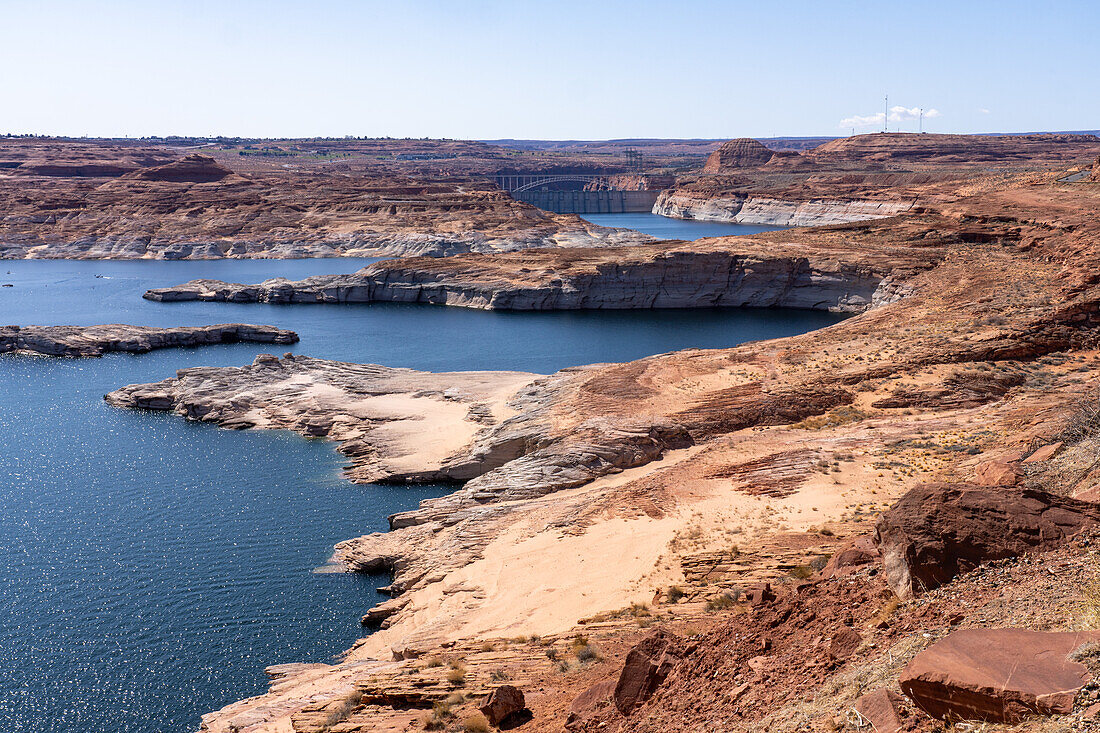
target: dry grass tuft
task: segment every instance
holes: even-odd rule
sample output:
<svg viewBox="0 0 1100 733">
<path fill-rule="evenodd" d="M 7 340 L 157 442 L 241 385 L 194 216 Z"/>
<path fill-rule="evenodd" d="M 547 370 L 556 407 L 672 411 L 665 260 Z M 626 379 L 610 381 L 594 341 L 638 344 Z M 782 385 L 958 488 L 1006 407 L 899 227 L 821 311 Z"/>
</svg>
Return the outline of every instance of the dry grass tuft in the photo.
<svg viewBox="0 0 1100 733">
<path fill-rule="evenodd" d="M 490 729 L 488 721 L 482 713 L 476 713 L 463 719 L 463 730 L 467 733 L 487 733 Z"/>
</svg>

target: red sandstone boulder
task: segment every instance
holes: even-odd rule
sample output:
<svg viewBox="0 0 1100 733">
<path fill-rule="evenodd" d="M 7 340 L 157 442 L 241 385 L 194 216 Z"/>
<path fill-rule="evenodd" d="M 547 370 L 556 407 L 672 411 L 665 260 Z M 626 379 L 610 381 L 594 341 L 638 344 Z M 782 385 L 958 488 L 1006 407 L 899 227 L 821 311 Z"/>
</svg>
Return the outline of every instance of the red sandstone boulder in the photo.
<svg viewBox="0 0 1100 733">
<path fill-rule="evenodd" d="M 524 694 L 519 688 L 511 685 L 503 685 L 494 689 L 484 698 L 479 706 L 479 710 L 485 715 L 491 725 L 498 726 L 503 722 L 520 714 L 526 709 Z"/>
<path fill-rule="evenodd" d="M 862 641 L 861 635 L 851 627 L 844 626 L 833 635 L 828 652 L 830 660 L 834 662 L 842 662 L 852 656 Z"/>
<path fill-rule="evenodd" d="M 1063 442 L 1060 441 L 1040 447 L 1022 461 L 1026 464 L 1042 462 L 1048 460 L 1056 455 L 1060 451 L 1064 444 Z"/>
<path fill-rule="evenodd" d="M 1077 533 L 1100 522 L 1100 507 L 1092 503 L 1055 495 L 1032 489 L 1006 488 L 985 488 L 967 484 L 930 483 L 915 487 L 883 514 L 876 526 L 875 541 L 881 552 L 888 583 L 900 597 L 907 597 L 941 585 L 985 562 L 1017 556 L 1028 551 L 1044 551 L 1058 547 Z"/>
<path fill-rule="evenodd" d="M 1019 475 L 1014 465 L 1001 461 L 995 460 L 979 464 L 975 469 L 975 477 L 978 485 L 990 487 L 1005 486 L 1013 486 L 1019 481 Z"/>
<path fill-rule="evenodd" d="M 870 535 L 862 535 L 847 544 L 831 557 L 821 572 L 821 578 L 829 578 L 847 575 L 859 568 L 878 561 L 881 556 Z"/>
<path fill-rule="evenodd" d="M 746 592 L 746 599 L 751 606 L 756 607 L 762 606 L 775 600 L 776 596 L 768 583 L 763 583 L 752 588 Z"/>
<path fill-rule="evenodd" d="M 1015 723 L 1032 714 L 1071 713 L 1076 694 L 1091 678 L 1085 666 L 1068 658 L 1079 646 L 1100 640 L 1100 632 L 1051 633 L 1009 628 L 1005 629 L 971 629 L 956 631 L 917 655 L 902 672 L 899 680 L 902 690 L 921 709 L 936 718 Z"/>
<path fill-rule="evenodd" d="M 889 690 L 883 688 L 862 696 L 855 702 L 854 709 L 870 725 L 874 733 L 899 733 L 907 728 L 903 707 L 903 697 Z"/>
<path fill-rule="evenodd" d="M 614 701 L 617 708 L 624 715 L 628 715 L 637 707 L 648 699 L 664 681 L 671 670 L 687 653 L 686 646 L 682 638 L 665 630 L 657 630 L 647 636 L 629 652 L 614 690 Z"/>
<path fill-rule="evenodd" d="M 574 699 L 569 710 L 564 727 L 568 730 L 582 729 L 586 721 L 602 709 L 611 705 L 616 684 L 616 679 L 608 679 L 591 686 Z"/>
</svg>

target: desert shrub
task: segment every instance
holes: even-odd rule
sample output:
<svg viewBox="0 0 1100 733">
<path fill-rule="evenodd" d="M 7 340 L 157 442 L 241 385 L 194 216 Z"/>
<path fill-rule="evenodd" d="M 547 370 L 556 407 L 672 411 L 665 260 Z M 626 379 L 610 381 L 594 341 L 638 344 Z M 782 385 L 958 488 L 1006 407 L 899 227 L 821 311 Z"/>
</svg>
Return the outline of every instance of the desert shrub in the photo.
<svg viewBox="0 0 1100 733">
<path fill-rule="evenodd" d="M 433 705 L 432 710 L 421 717 L 419 722 L 423 730 L 444 730 L 447 726 L 449 719 L 453 717 L 450 706 L 445 702 L 438 702 Z"/>
<path fill-rule="evenodd" d="M 1074 444 L 1086 438 L 1100 433 L 1100 392 L 1093 392 L 1078 403 L 1065 427 L 1055 438 L 1068 444 Z"/>
<path fill-rule="evenodd" d="M 497 669 L 499 670 L 494 670 L 491 674 L 491 679 L 498 682 L 503 681 L 510 679 L 510 677 L 507 672 Z"/>
<path fill-rule="evenodd" d="M 447 681 L 453 685 L 460 686 L 464 684 L 466 679 L 466 670 L 460 666 L 456 668 L 453 668 L 447 672 L 446 677 Z"/>
<path fill-rule="evenodd" d="M 586 645 L 577 649 L 575 655 L 580 662 L 600 661 L 602 658 L 596 647 L 590 644 L 586 644 Z"/>
<path fill-rule="evenodd" d="M 479 712 L 467 717 L 463 721 L 463 730 L 467 733 L 487 733 L 490 729 L 488 721 L 483 714 Z"/>
<path fill-rule="evenodd" d="M 736 602 L 729 594 L 722 594 L 722 595 L 709 599 L 706 604 L 706 610 L 709 612 L 715 612 L 721 610 L 727 610 L 735 606 Z"/>
<path fill-rule="evenodd" d="M 442 658 L 438 656 L 432 656 L 428 661 L 426 665 L 427 668 L 432 668 L 439 667 L 443 666 L 444 662 Z"/>
<path fill-rule="evenodd" d="M 483 652 L 491 652 L 496 650 L 496 646 L 491 642 L 484 642 L 479 649 Z"/>
<path fill-rule="evenodd" d="M 790 576 L 796 579 L 806 579 L 811 577 L 814 573 L 814 568 L 809 565 L 800 565 L 792 568 L 789 572 Z"/>
<path fill-rule="evenodd" d="M 679 586 L 670 586 L 666 591 L 665 598 L 670 603 L 677 603 L 686 595 L 684 590 Z"/>
</svg>

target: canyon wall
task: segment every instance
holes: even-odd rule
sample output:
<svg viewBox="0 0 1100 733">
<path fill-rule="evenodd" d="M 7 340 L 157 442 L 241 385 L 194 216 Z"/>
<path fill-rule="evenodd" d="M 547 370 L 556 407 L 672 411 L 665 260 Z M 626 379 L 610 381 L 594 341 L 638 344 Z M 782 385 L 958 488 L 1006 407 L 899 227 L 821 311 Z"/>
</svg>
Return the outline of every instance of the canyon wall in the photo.
<svg viewBox="0 0 1100 733">
<path fill-rule="evenodd" d="M 423 303 L 484 309 L 533 310 L 735 307 L 786 307 L 856 313 L 878 303 L 890 302 L 902 294 L 885 271 L 872 266 L 796 256 L 768 257 L 719 251 L 705 252 L 673 250 L 647 257 L 603 258 L 589 266 L 566 268 L 557 276 L 538 282 L 497 279 L 490 273 L 469 270 L 461 273 L 441 272 L 429 263 L 380 262 L 353 274 L 311 277 L 297 282 L 276 278 L 253 286 L 198 279 L 180 286 L 149 290 L 144 298 L 157 301 L 206 301 L 320 304 L 384 302 Z"/>
<path fill-rule="evenodd" d="M 653 208 L 653 213 L 671 218 L 772 225 L 796 227 L 848 223 L 892 216 L 909 211 L 913 202 L 895 201 L 847 200 L 817 200 L 797 201 L 747 195 L 733 194 L 710 197 L 670 189 L 661 193 Z"/>
</svg>

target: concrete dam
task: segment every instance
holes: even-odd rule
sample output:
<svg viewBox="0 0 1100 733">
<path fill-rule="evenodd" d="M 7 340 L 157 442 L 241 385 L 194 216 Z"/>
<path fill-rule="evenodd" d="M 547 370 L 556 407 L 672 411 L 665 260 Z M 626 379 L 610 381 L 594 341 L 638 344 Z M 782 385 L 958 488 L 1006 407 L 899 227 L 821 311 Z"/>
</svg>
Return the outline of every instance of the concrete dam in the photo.
<svg viewBox="0 0 1100 733">
<path fill-rule="evenodd" d="M 531 204 L 541 209 L 557 213 L 574 213 L 579 214 L 643 212 L 651 211 L 659 193 L 658 191 L 641 191 L 599 190 L 595 191 L 577 190 L 556 191 L 552 190 L 530 190 L 510 193 L 515 199 Z"/>
<path fill-rule="evenodd" d="M 514 198 L 544 210 L 559 213 L 591 214 L 645 212 L 651 211 L 659 194 L 660 190 L 584 190 L 582 187 L 605 176 L 588 174 L 521 175 L 497 175 L 496 183 Z"/>
</svg>

